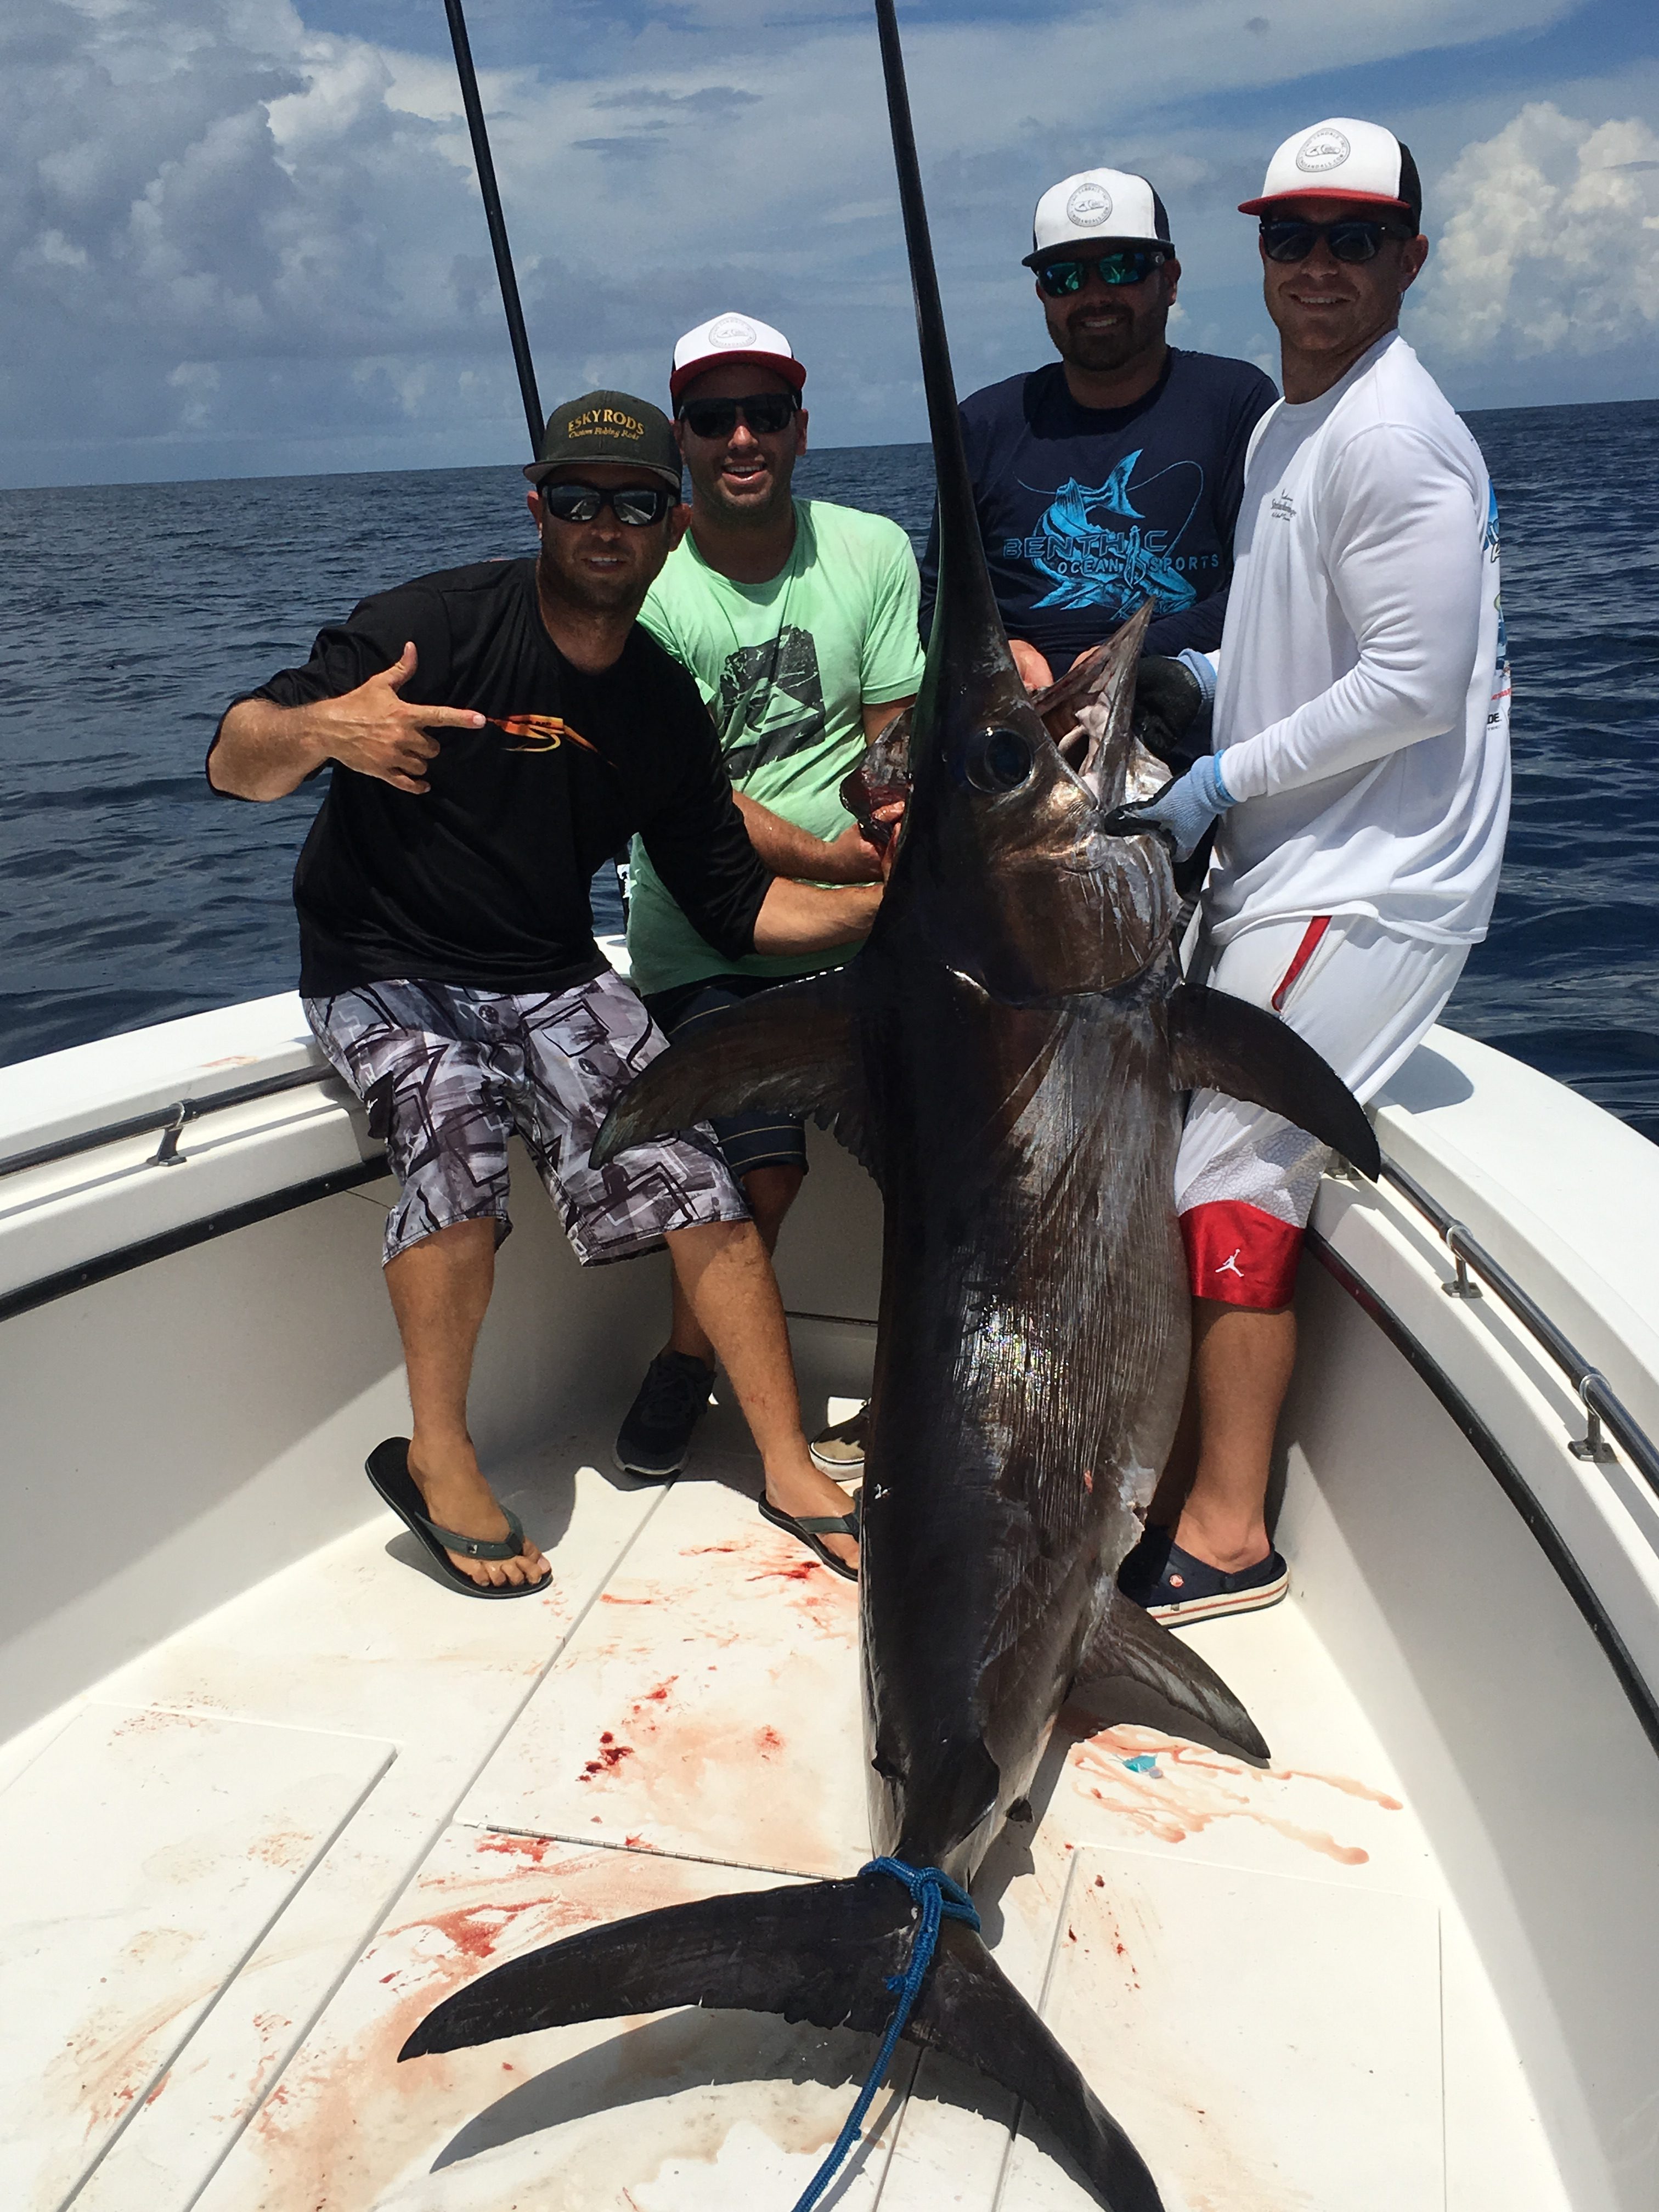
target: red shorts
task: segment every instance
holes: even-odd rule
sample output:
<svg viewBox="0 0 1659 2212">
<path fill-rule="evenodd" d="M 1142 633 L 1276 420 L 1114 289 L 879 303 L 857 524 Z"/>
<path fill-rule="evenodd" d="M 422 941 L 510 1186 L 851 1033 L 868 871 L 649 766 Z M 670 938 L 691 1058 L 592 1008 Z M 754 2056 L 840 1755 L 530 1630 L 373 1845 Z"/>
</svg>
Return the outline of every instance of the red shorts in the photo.
<svg viewBox="0 0 1659 2212">
<path fill-rule="evenodd" d="M 1179 1216 L 1193 1295 L 1261 1310 L 1275 1310 L 1288 1305 L 1292 1298 L 1305 1231 L 1243 1200 L 1224 1200 L 1200 1204 Z"/>
</svg>

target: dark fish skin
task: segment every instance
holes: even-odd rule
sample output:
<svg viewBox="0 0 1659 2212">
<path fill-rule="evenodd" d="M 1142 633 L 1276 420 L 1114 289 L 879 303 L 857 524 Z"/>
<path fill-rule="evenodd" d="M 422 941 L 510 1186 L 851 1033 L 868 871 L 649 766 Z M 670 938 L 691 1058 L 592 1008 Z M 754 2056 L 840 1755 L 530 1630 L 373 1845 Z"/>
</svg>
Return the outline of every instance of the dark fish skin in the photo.
<svg viewBox="0 0 1659 2212">
<path fill-rule="evenodd" d="M 1376 1140 L 1352 1097 L 1301 1040 L 1256 1009 L 1183 987 L 1170 942 L 1179 909 L 1169 850 L 1156 836 L 1115 834 L 1115 810 L 1164 780 L 1130 734 L 1135 669 L 1150 611 L 1143 608 L 1101 654 L 1080 706 L 1072 684 L 1034 706 L 1014 669 L 977 537 L 890 0 L 877 1 L 933 438 L 943 549 L 935 618 L 907 755 L 892 732 L 866 763 L 861 806 L 907 773 L 911 793 L 887 892 L 868 943 L 842 969 L 780 988 L 719 1015 L 651 1064 L 611 1113 L 592 1153 L 597 1164 L 652 1134 L 750 1106 L 817 1114 L 872 1170 L 884 1193 L 883 1278 L 861 1528 L 861 1672 L 872 1838 L 879 1852 L 969 1882 L 1001 1824 L 1025 1796 L 1066 1697 L 1128 1680 L 1252 1758 L 1267 1750 L 1243 1708 L 1196 1655 L 1115 1592 L 1114 1571 L 1137 1534 L 1132 1498 L 1157 1475 L 1174 1435 L 1188 1364 L 1188 1300 L 1172 1190 L 1184 1091 L 1206 1084 L 1281 1111 L 1375 1173 Z M 775 2010 L 788 2019 L 878 2029 L 914 1923 L 909 1893 L 879 1874 L 684 1905 L 586 1932 L 499 1967 L 439 2005 L 404 2045 L 404 2058 L 550 2026 L 691 2003 Z M 1159 2212 L 1160 2193 L 1139 2155 L 972 1929 L 948 1923 L 905 2033 L 981 2067 L 1036 2111 L 1109 2212 Z M 1076 708 L 1077 731 L 1060 747 L 1048 725 Z"/>
<path fill-rule="evenodd" d="M 1187 1371 L 1188 1300 L 1170 1191 L 1180 1113 L 1147 984 L 1118 1004 L 1012 1008 L 986 999 L 964 978 L 899 975 L 888 1009 L 862 1028 L 887 1188 L 883 1289 L 863 1507 L 862 1629 L 873 1837 L 880 1850 L 969 1881 L 1008 1807 L 1027 1795 L 1052 1723 L 1078 1673 L 1109 1580 L 1138 1534 L 1132 1494 L 1155 1477 L 1172 1438 Z"/>
</svg>

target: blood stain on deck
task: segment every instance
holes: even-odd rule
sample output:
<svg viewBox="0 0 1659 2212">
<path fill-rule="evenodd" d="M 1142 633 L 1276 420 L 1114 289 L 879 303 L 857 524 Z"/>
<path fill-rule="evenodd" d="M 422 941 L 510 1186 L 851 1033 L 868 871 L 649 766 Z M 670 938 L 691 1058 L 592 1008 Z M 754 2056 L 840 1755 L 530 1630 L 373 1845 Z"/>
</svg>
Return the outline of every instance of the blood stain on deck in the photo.
<svg viewBox="0 0 1659 2212">
<path fill-rule="evenodd" d="M 419 1895 L 430 1908 L 385 1930 L 360 1965 L 355 2012 L 373 1989 L 369 2018 L 343 2036 L 322 2035 L 297 2055 L 257 2114 L 252 2134 L 265 2164 L 261 2203 L 325 2212 L 368 2212 L 417 2143 L 449 2132 L 477 2109 L 481 2075 L 514 2069 L 511 2060 L 465 2050 L 400 2065 L 398 2055 L 410 2033 L 439 2002 L 506 1951 L 515 1954 L 658 1904 L 684 1901 L 677 1869 L 647 1875 L 641 1891 L 640 1860 L 578 1850 L 547 1858 L 548 1839 L 489 1834 L 476 1839 L 475 1851 L 522 1855 L 521 1864 L 425 1877 Z"/>
<path fill-rule="evenodd" d="M 590 1782 L 596 1776 L 616 1771 L 623 1760 L 635 1756 L 633 1746 L 617 1743 L 613 1732 L 606 1731 L 600 1737 L 596 1757 L 588 1761 L 578 1779 L 585 1783 Z"/>
<path fill-rule="evenodd" d="M 1346 1867 L 1368 1864 L 1370 1853 L 1358 1844 L 1340 1841 L 1333 1833 L 1268 1808 L 1293 1784 L 1309 1784 L 1370 1803 L 1387 1813 L 1402 1810 L 1400 1799 L 1347 1777 L 1292 1768 L 1255 1770 L 1203 1748 L 1139 1728 L 1121 1725 L 1079 1743 L 1068 1760 L 1080 1787 L 1138 1833 L 1179 1844 L 1221 1820 L 1244 1820 Z M 1273 1793 L 1267 1804 L 1260 1801 L 1267 1790 Z"/>
</svg>

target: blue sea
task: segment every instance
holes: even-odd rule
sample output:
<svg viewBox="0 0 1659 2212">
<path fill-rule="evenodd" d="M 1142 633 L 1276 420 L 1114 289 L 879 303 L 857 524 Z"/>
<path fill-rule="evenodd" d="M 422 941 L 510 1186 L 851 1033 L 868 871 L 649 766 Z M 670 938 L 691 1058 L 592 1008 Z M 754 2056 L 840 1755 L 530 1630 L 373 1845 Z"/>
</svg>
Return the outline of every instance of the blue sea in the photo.
<svg viewBox="0 0 1659 2212">
<path fill-rule="evenodd" d="M 315 630 L 369 592 L 435 568 L 534 550 L 518 470 L 501 468 L 0 493 L 0 747 L 5 803 L 0 808 L 0 1064 L 292 985 L 297 968 L 289 876 L 320 790 L 264 807 L 211 795 L 201 763 L 227 699 L 306 656 Z M 1514 671 L 1515 809 L 1496 921 L 1459 984 L 1448 1019 L 1578 1088 L 1659 1142 L 1659 402 L 1487 413 L 1469 417 L 1497 484 L 1502 513 L 1504 594 Z M 888 514 L 921 542 L 933 496 L 927 447 L 827 450 L 801 464 L 800 489 Z"/>
</svg>

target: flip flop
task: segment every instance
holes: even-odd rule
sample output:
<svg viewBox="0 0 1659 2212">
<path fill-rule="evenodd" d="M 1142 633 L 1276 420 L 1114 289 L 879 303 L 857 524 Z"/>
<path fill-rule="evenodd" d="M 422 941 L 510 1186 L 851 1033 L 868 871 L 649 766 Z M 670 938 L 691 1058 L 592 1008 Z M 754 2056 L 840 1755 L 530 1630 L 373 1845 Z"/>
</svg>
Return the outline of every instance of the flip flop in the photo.
<svg viewBox="0 0 1659 2212">
<path fill-rule="evenodd" d="M 521 1522 L 509 1509 L 502 1508 L 511 1534 L 506 1540 L 477 1540 L 440 1527 L 426 1516 L 421 1494 L 408 1468 L 409 1438 L 390 1437 L 376 1447 L 366 1462 L 366 1472 L 373 1487 L 426 1549 L 447 1582 L 469 1596 L 495 1600 L 526 1597 L 546 1590 L 551 1572 L 532 1583 L 477 1584 L 447 1557 L 451 1549 L 481 1560 L 505 1560 L 520 1554 L 524 1534 Z"/>
<path fill-rule="evenodd" d="M 823 1564 L 842 1577 L 856 1583 L 859 1572 L 833 1553 L 821 1540 L 821 1534 L 845 1535 L 858 1540 L 860 1534 L 859 1501 L 855 1499 L 853 1510 L 842 1516 L 793 1517 L 775 1506 L 763 1495 L 757 1503 L 760 1514 L 769 1523 L 794 1536 L 814 1553 Z"/>
</svg>

